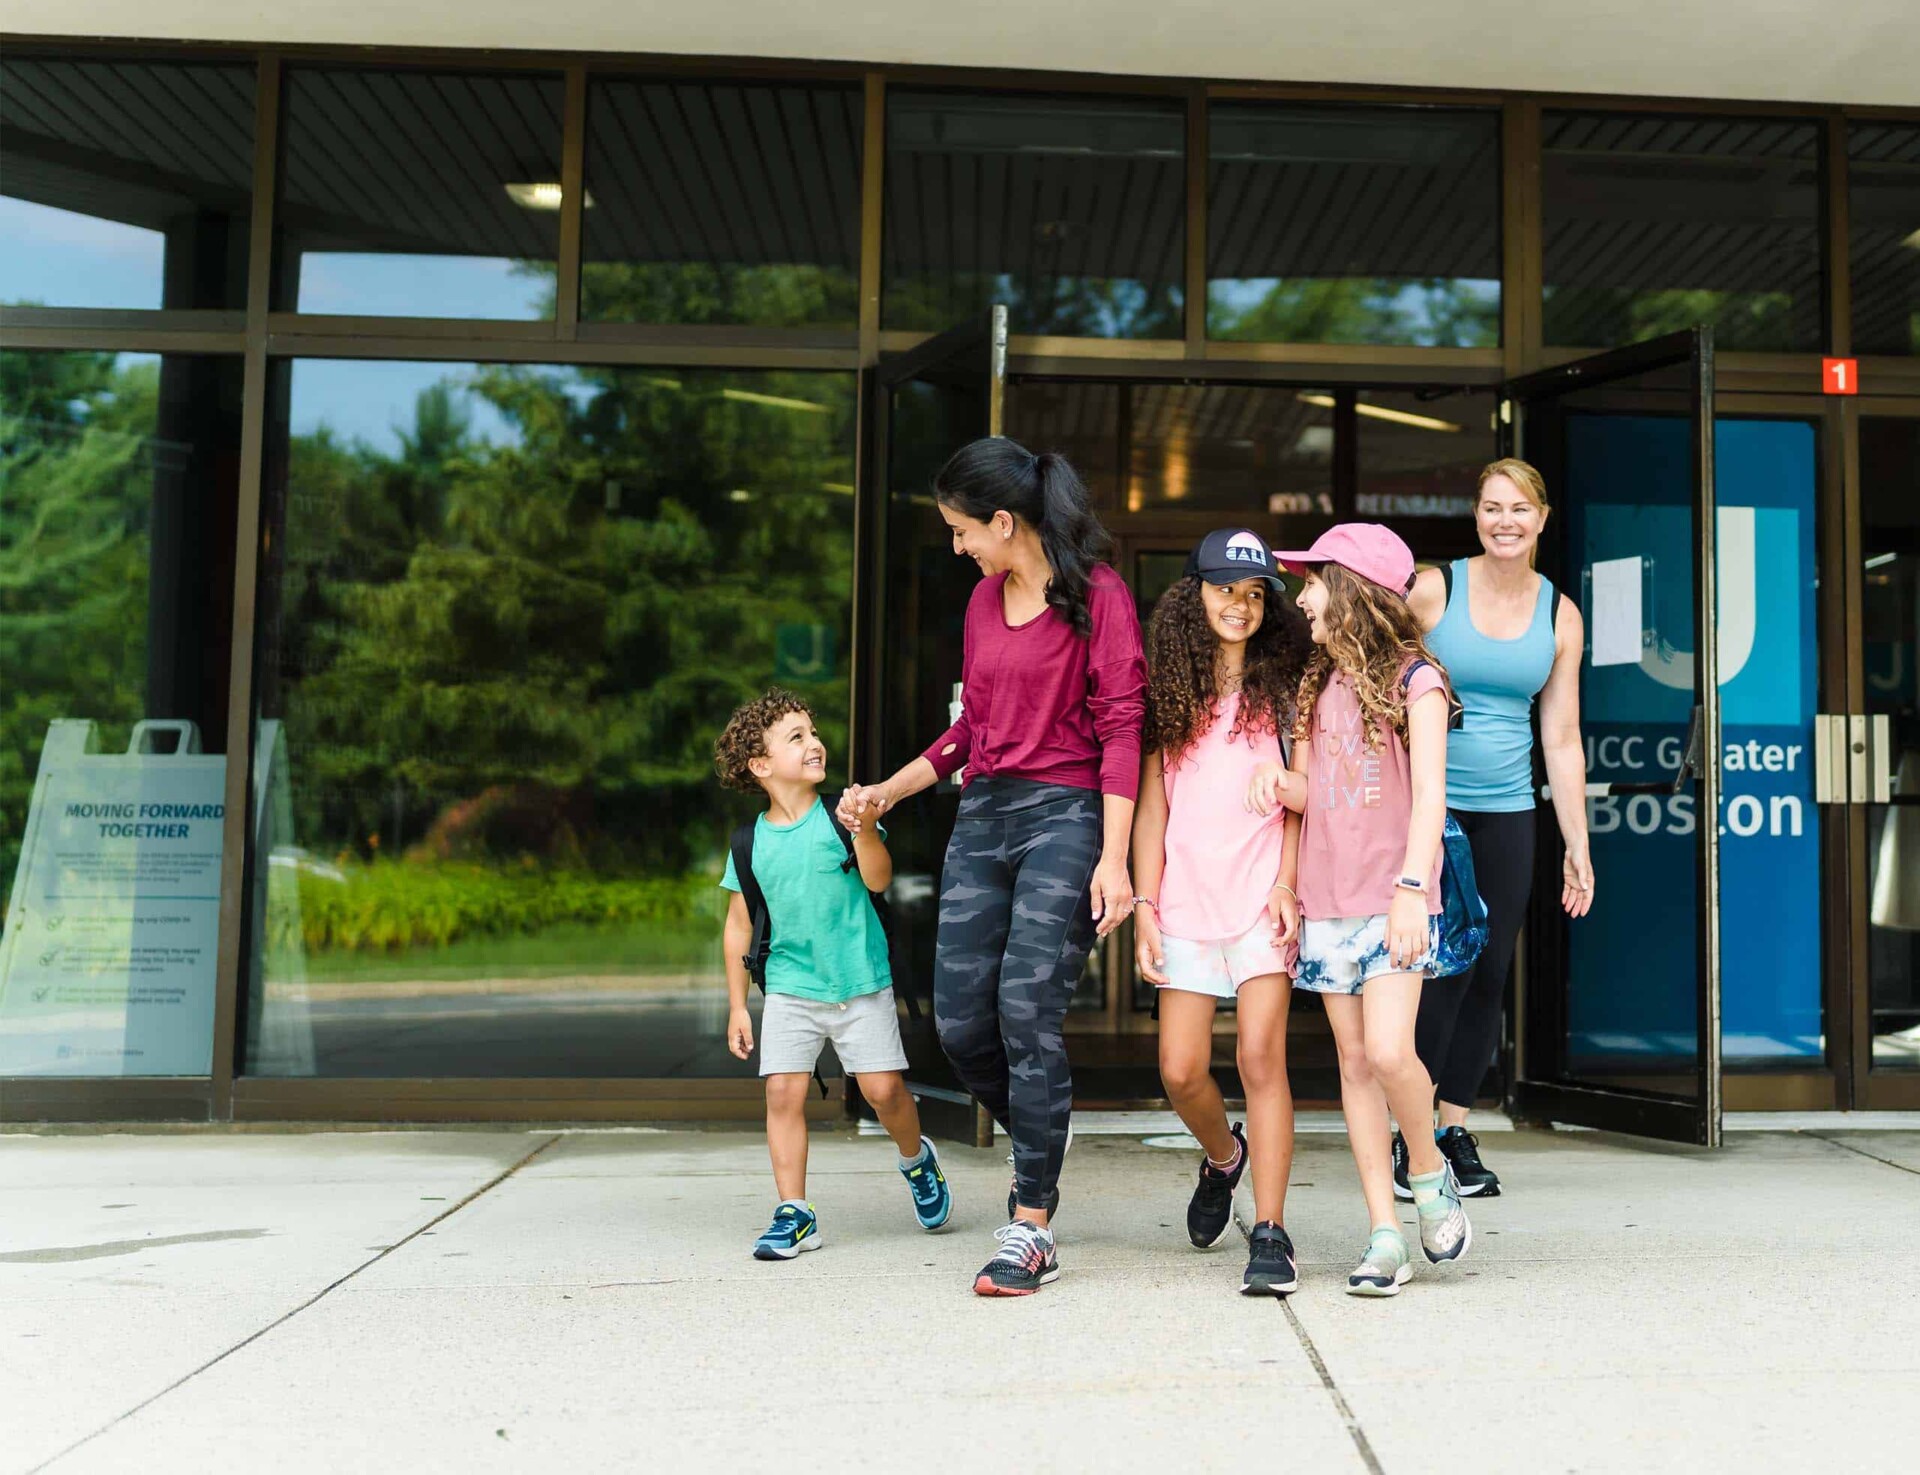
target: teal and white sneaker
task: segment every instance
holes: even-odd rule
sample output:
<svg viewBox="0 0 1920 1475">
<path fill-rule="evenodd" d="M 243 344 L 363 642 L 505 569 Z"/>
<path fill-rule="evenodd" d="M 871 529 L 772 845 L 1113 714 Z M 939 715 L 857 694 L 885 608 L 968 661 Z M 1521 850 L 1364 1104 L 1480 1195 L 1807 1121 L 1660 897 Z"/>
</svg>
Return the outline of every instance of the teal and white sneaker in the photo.
<svg viewBox="0 0 1920 1475">
<path fill-rule="evenodd" d="M 935 1148 L 929 1138 L 921 1136 L 921 1153 L 910 1162 L 902 1161 L 899 1166 L 912 1195 L 916 1217 L 922 1230 L 933 1232 L 945 1227 L 952 1210 L 951 1191 L 940 1165 Z"/>
<path fill-rule="evenodd" d="M 1405 1239 L 1397 1229 L 1383 1227 L 1374 1230 L 1361 1259 L 1349 1276 L 1346 1289 L 1352 1295 L 1380 1297 L 1394 1296 L 1411 1277 L 1410 1253 Z"/>
<path fill-rule="evenodd" d="M 1408 1177 L 1418 1216 L 1421 1242 L 1427 1259 L 1434 1264 L 1457 1261 L 1465 1256 L 1471 1246 L 1471 1226 L 1463 1206 L 1459 1184 L 1450 1161 L 1438 1173 Z"/>
<path fill-rule="evenodd" d="M 822 1243 L 816 1212 L 810 1203 L 790 1200 L 781 1203 L 776 1209 L 770 1226 L 755 1243 L 752 1256 L 759 1260 L 790 1260 L 802 1253 L 818 1249 Z"/>
</svg>

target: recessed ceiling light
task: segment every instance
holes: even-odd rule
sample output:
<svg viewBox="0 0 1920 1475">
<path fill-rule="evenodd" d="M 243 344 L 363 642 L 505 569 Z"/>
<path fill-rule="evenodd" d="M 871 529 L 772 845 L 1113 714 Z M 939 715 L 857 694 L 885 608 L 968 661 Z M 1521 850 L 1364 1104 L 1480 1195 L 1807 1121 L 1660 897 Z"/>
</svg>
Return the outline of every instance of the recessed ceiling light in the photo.
<svg viewBox="0 0 1920 1475">
<path fill-rule="evenodd" d="M 540 182 L 506 182 L 503 187 L 513 203 L 523 208 L 546 211 L 556 211 L 561 208 L 564 198 L 563 186 L 560 182 L 544 181 Z M 592 208 L 595 202 L 589 192 L 583 199 L 583 208 Z"/>
<path fill-rule="evenodd" d="M 1464 428 L 1458 423 L 1359 401 L 1354 406 L 1357 415 L 1444 433 L 1458 433 Z M 1323 408 L 1334 408 L 1335 402 L 1333 396 L 1320 393 L 1302 392 L 1295 397 L 1301 402 Z"/>
</svg>

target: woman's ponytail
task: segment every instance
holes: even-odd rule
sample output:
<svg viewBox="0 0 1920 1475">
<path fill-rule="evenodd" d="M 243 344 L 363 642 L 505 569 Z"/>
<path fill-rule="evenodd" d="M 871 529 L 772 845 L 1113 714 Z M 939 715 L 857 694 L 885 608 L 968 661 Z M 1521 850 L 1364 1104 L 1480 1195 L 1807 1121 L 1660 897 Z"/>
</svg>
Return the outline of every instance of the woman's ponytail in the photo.
<svg viewBox="0 0 1920 1475">
<path fill-rule="evenodd" d="M 1092 570 L 1112 555 L 1113 542 L 1092 510 L 1090 494 L 1065 458 L 1051 451 L 1036 456 L 1005 437 L 988 437 L 970 443 L 954 453 L 934 479 L 935 498 L 982 523 L 1003 510 L 1032 526 L 1039 535 L 1052 573 L 1046 595 L 1048 604 L 1082 637 L 1091 635 L 1092 623 L 1088 605 Z"/>
</svg>

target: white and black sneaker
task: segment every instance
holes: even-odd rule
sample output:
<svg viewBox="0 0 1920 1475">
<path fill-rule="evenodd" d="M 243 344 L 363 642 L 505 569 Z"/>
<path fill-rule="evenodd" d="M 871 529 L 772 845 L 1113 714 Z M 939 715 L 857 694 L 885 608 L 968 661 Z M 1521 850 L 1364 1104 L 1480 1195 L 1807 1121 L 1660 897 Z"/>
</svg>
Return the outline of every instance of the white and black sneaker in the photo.
<svg viewBox="0 0 1920 1475">
<path fill-rule="evenodd" d="M 1204 1154 L 1198 1172 L 1198 1180 L 1188 1206 L 1187 1225 L 1190 1240 L 1197 1249 L 1210 1249 L 1222 1242 L 1233 1226 L 1233 1195 L 1246 1172 L 1248 1159 L 1244 1128 L 1236 1123 L 1229 1129 L 1237 1145 L 1236 1162 L 1230 1171 L 1221 1171 Z"/>
<path fill-rule="evenodd" d="M 1284 1297 L 1299 1288 L 1294 1249 L 1285 1228 L 1271 1221 L 1263 1221 L 1255 1225 L 1249 1236 L 1249 1260 L 1243 1276 L 1242 1293 L 1250 1295 L 1266 1294 Z"/>
<path fill-rule="evenodd" d="M 1392 1167 L 1393 1189 L 1395 1199 L 1411 1202 L 1413 1195 L 1409 1182 L 1409 1150 L 1402 1133 L 1396 1129 L 1392 1141 Z"/>
<path fill-rule="evenodd" d="M 1024 1296 L 1057 1279 L 1061 1274 L 1051 1230 L 1028 1221 L 1016 1219 L 993 1233 L 1000 1244 L 998 1252 L 975 1277 L 974 1292 L 982 1296 Z"/>
</svg>

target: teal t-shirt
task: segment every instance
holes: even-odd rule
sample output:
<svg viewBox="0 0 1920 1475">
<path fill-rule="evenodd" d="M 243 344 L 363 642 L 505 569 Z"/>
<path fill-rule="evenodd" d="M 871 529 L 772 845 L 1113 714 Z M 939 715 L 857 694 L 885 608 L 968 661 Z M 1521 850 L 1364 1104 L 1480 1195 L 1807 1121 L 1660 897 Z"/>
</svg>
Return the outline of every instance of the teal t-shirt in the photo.
<svg viewBox="0 0 1920 1475">
<path fill-rule="evenodd" d="M 841 871 L 846 852 L 819 799 L 799 822 L 784 826 L 771 824 L 763 813 L 756 822 L 752 868 L 766 902 L 771 922 L 772 940 L 766 971 L 766 991 L 837 1004 L 892 986 L 887 941 L 858 870 Z M 732 892 L 742 891 L 730 852 L 721 885 Z"/>
</svg>

